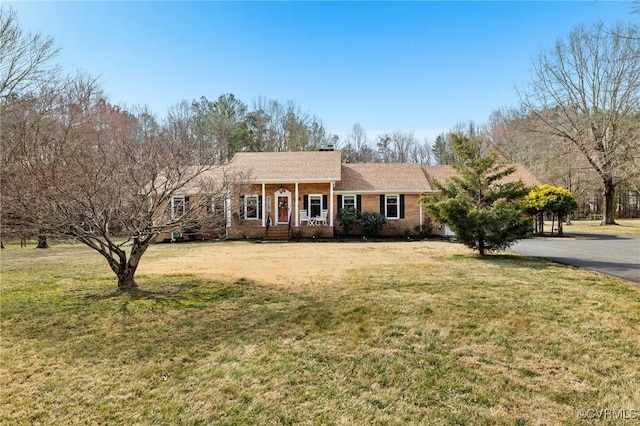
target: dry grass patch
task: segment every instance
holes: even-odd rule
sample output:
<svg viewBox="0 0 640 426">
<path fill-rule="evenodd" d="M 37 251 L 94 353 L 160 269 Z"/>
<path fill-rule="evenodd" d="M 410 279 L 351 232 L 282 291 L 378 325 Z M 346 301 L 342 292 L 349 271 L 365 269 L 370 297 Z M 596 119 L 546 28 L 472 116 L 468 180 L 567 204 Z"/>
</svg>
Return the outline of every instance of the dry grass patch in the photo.
<svg viewBox="0 0 640 426">
<path fill-rule="evenodd" d="M 601 225 L 601 221 L 597 220 L 593 221 L 574 220 L 570 225 L 564 225 L 564 233 L 578 232 L 582 232 L 598 234 L 625 235 L 626 236 L 640 236 L 640 219 L 616 219 L 617 225 Z"/>
<path fill-rule="evenodd" d="M 263 244 L 232 242 L 153 246 L 142 261 L 139 292 L 118 293 L 108 268 L 99 257 L 78 246 L 53 248 L 47 251 L 8 249 L 2 253 L 0 400 L 1 424 L 314 424 L 580 424 L 577 409 L 602 408 L 638 409 L 640 401 L 637 367 L 640 363 L 640 291 L 637 285 L 595 273 L 513 255 L 480 259 L 462 246 L 441 242 L 409 243 L 313 243 Z"/>
<path fill-rule="evenodd" d="M 327 286 L 332 287 L 352 271 L 369 265 L 379 267 L 390 266 L 396 268 L 399 262 L 419 265 L 427 267 L 438 267 L 438 260 L 433 256 L 445 256 L 462 253 L 472 253 L 461 246 L 445 242 L 432 242 L 428 244 L 412 242 L 365 244 L 361 243 L 320 242 L 316 243 L 262 243 L 230 242 L 225 244 L 213 243 L 154 246 L 138 273 L 154 277 L 188 273 L 205 279 L 229 281 L 243 278 L 278 287 L 294 285 L 309 288 L 315 287 L 321 290 Z"/>
</svg>

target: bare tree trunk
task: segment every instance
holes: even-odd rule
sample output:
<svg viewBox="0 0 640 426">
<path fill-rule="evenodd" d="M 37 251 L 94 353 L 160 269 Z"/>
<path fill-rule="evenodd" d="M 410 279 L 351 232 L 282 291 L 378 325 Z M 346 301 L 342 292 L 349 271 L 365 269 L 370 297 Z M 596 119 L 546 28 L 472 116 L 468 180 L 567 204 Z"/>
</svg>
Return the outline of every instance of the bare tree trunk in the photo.
<svg viewBox="0 0 640 426">
<path fill-rule="evenodd" d="M 563 221 L 564 219 L 562 214 L 560 212 L 558 215 L 558 234 L 559 236 L 563 236 Z"/>
<path fill-rule="evenodd" d="M 544 213 L 542 212 L 541 211 L 538 215 L 538 225 L 539 223 L 538 230 L 540 235 L 543 235 L 544 233 Z"/>
<path fill-rule="evenodd" d="M 139 262 L 150 243 L 150 240 L 142 241 L 138 239 L 134 239 L 129 259 L 125 262 L 120 263 L 116 274 L 118 278 L 118 289 L 123 290 L 128 290 L 137 288 L 138 286 L 134 278 Z"/>
<path fill-rule="evenodd" d="M 481 256 L 485 256 L 485 242 L 483 237 L 479 237 L 478 240 L 478 247 L 479 253 Z"/>
<path fill-rule="evenodd" d="M 41 235 L 38 235 L 38 243 L 36 248 L 43 249 L 49 248 L 47 241 L 47 236 L 43 234 L 39 234 Z"/>
<path fill-rule="evenodd" d="M 604 188 L 604 211 L 602 225 L 613 225 L 617 224 L 615 221 L 614 210 L 615 202 L 614 204 L 615 187 L 612 176 L 606 176 L 603 178 Z"/>
<path fill-rule="evenodd" d="M 135 269 L 130 268 L 126 267 L 122 272 L 117 274 L 118 278 L 118 290 L 128 290 L 137 288 L 138 286 L 134 279 Z"/>
</svg>

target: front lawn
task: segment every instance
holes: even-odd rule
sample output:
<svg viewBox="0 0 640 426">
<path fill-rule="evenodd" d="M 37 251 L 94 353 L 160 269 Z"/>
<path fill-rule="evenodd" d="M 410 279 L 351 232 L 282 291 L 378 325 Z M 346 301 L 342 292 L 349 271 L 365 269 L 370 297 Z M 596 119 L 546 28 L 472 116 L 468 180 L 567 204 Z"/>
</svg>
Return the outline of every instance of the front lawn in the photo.
<svg viewBox="0 0 640 426">
<path fill-rule="evenodd" d="M 272 243 L 227 242 L 153 245 L 142 260 L 138 292 L 118 293 L 115 278 L 99 256 L 80 245 L 54 245 L 50 250 L 22 249 L 12 244 L 2 251 L 0 378 L 0 421 L 1 425 L 31 424 L 229 424 L 399 424 L 602 424 L 597 418 L 582 420 L 578 410 L 623 410 L 627 417 L 640 412 L 640 288 L 637 284 L 540 260 L 505 254 L 482 259 L 463 247 L 445 242 L 363 243 Z"/>
<path fill-rule="evenodd" d="M 616 219 L 617 225 L 602 225 L 600 220 L 573 220 L 570 225 L 566 224 L 564 226 L 564 233 L 578 232 L 582 232 L 600 234 L 609 234 L 627 236 L 640 236 L 640 219 Z M 548 228 L 550 230 L 551 221 L 548 224 Z"/>
</svg>

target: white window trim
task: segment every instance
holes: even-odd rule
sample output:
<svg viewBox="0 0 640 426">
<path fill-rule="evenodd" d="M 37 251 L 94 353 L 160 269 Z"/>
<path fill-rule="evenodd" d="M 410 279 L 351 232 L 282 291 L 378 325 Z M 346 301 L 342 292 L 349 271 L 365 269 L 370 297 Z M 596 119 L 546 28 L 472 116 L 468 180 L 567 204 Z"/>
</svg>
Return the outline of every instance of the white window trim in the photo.
<svg viewBox="0 0 640 426">
<path fill-rule="evenodd" d="M 247 220 L 260 220 L 259 203 L 259 195 L 257 194 L 246 194 L 244 198 L 244 219 Z M 255 198 L 255 206 L 256 204 L 255 213 L 256 217 L 249 217 L 248 214 L 248 202 L 250 198 Z"/>
<path fill-rule="evenodd" d="M 356 211 L 358 210 L 357 199 L 358 201 L 357 195 L 353 194 L 355 195 L 348 194 L 350 195 L 343 195 L 342 198 L 342 205 L 339 207 L 342 208 L 349 207 L 345 205 L 345 201 L 346 197 L 353 197 L 353 206 Z"/>
<path fill-rule="evenodd" d="M 323 194 L 309 194 L 308 197 L 308 208 L 309 216 L 311 213 L 311 201 L 312 197 L 318 197 L 320 201 L 320 212 L 321 214 L 323 210 L 326 210 L 325 206 L 323 204 Z"/>
<path fill-rule="evenodd" d="M 171 208 L 170 212 L 171 220 L 176 220 L 182 217 L 186 214 L 186 197 L 184 196 L 175 196 L 171 198 Z M 182 207 L 182 211 L 180 215 L 176 214 L 176 208 L 178 204 L 178 201 L 181 201 Z"/>
<path fill-rule="evenodd" d="M 226 199 L 222 198 L 218 195 L 208 197 L 207 214 L 213 215 L 214 214 L 224 213 L 226 210 Z"/>
<path fill-rule="evenodd" d="M 385 194 L 385 217 L 388 219 L 394 220 L 396 219 L 400 219 L 400 195 L 398 194 Z M 396 200 L 396 217 L 388 216 L 388 206 L 389 206 L 388 202 L 389 198 L 395 198 Z"/>
</svg>

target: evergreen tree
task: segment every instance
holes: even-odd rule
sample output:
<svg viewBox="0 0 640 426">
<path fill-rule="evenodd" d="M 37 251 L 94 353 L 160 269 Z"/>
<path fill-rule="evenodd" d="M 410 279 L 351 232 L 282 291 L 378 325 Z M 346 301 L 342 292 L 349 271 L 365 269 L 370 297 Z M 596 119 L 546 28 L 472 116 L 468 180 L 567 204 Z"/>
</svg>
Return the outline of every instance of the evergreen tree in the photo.
<svg viewBox="0 0 640 426">
<path fill-rule="evenodd" d="M 529 228 L 529 221 L 525 217 L 523 198 L 529 191 L 521 181 L 509 181 L 508 177 L 515 171 L 515 167 L 507 167 L 498 163 L 497 158 L 494 154 L 483 155 L 480 150 L 481 142 L 478 137 L 467 136 L 460 133 L 450 134 L 454 153 L 458 160 L 454 165 L 458 173 L 444 183 L 436 183 L 440 192 L 426 197 L 424 201 L 425 206 L 431 215 L 440 222 L 449 226 L 455 233 L 458 240 L 469 247 L 478 250 L 479 254 L 484 256 L 487 251 L 504 249 L 525 236 Z"/>
</svg>

